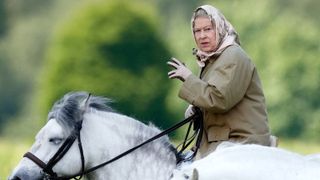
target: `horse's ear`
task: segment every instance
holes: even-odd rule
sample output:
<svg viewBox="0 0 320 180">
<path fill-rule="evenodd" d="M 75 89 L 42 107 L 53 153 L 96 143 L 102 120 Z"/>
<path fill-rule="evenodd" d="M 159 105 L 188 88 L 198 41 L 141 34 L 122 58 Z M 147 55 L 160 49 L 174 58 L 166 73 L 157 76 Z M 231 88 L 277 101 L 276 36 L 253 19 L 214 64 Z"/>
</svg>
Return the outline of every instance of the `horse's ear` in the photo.
<svg viewBox="0 0 320 180">
<path fill-rule="evenodd" d="M 83 113 L 87 110 L 85 109 L 88 109 L 90 100 L 89 102 L 89 100 L 91 96 L 91 92 L 90 94 L 89 92 L 87 98 L 83 100 L 84 101 L 80 104 L 80 108 Z"/>
<path fill-rule="evenodd" d="M 191 180 L 198 180 L 199 178 L 199 173 L 197 169 L 195 168 L 194 167 L 192 175 Z"/>
</svg>

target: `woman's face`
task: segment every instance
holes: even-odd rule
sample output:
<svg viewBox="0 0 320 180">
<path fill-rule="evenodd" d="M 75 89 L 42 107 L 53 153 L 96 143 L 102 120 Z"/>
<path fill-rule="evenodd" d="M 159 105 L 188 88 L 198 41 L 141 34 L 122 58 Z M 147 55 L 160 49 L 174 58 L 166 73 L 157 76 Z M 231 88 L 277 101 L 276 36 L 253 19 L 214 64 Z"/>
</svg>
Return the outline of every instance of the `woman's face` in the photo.
<svg viewBox="0 0 320 180">
<path fill-rule="evenodd" d="M 217 49 L 217 44 L 215 28 L 212 23 L 209 17 L 201 16 L 199 17 L 198 17 L 194 20 L 194 24 L 193 31 L 195 39 L 197 46 L 200 50 L 208 53 L 212 52 Z"/>
</svg>

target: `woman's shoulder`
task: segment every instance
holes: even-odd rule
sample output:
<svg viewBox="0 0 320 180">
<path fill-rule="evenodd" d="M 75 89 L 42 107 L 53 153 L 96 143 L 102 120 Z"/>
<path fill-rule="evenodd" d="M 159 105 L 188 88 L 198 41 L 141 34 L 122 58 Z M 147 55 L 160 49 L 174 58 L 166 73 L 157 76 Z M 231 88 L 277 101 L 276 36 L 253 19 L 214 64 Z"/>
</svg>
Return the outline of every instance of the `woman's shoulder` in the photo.
<svg viewBox="0 0 320 180">
<path fill-rule="evenodd" d="M 225 55 L 226 56 L 233 56 L 239 58 L 245 58 L 249 59 L 249 58 L 246 52 L 243 50 L 241 46 L 237 45 L 230 45 L 232 46 L 228 46 L 222 53 L 221 56 Z"/>
<path fill-rule="evenodd" d="M 247 63 L 251 64 L 251 61 L 249 57 L 245 51 L 240 47 L 242 46 L 236 45 L 230 45 L 232 46 L 228 46 L 221 54 L 219 58 L 219 59 L 223 59 L 223 61 L 231 63 L 237 63 L 235 64 L 242 63 Z"/>
</svg>

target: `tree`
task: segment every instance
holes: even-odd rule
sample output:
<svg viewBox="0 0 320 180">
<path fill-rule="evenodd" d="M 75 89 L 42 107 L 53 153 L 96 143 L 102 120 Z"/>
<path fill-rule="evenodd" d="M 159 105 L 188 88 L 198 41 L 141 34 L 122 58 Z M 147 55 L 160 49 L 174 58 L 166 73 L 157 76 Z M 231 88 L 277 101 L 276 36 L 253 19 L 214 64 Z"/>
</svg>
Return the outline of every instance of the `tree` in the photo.
<svg viewBox="0 0 320 180">
<path fill-rule="evenodd" d="M 14 114 L 18 112 L 21 104 L 21 101 L 23 101 L 22 96 L 18 91 L 21 87 L 21 83 L 17 78 L 13 72 L 12 67 L 8 63 L 4 57 L 3 53 L 1 53 L 0 60 L 0 83 L 2 87 L 0 89 L 0 95 L 1 93 L 0 100 L 0 133 L 6 122 L 6 120 Z"/>
<path fill-rule="evenodd" d="M 155 27 L 156 17 L 151 11 L 145 11 L 151 7 L 142 8 L 143 4 L 134 5 L 130 3 L 114 2 L 112 3 L 104 3 L 90 4 L 79 11 L 81 12 L 68 21 L 62 30 L 56 35 L 55 40 L 49 49 L 46 66 L 44 72 L 40 98 L 43 109 L 42 112 L 47 112 L 53 102 L 69 91 L 87 91 L 97 95 L 109 97 L 115 100 L 114 106 L 121 112 L 125 114 L 134 116 L 141 120 L 148 121 L 152 121 L 161 126 L 166 126 L 170 123 L 171 116 L 165 108 L 165 97 L 169 89 L 167 77 L 167 67 L 165 63 L 170 56 L 165 44 L 162 41 Z"/>
<path fill-rule="evenodd" d="M 0 37 L 3 36 L 4 32 L 5 33 L 7 26 L 7 17 L 6 13 L 5 2 L 4 0 L 0 0 Z"/>
</svg>

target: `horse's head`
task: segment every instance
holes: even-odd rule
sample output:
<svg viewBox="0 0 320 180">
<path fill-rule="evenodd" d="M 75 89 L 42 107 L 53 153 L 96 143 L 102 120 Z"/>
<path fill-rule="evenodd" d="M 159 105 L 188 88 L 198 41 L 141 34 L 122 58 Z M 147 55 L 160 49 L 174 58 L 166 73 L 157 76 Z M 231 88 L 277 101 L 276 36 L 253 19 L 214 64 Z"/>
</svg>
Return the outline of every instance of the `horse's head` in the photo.
<svg viewBox="0 0 320 180">
<path fill-rule="evenodd" d="M 23 158 L 13 172 L 9 179 L 15 180 L 16 179 L 43 179 L 48 172 L 56 173 L 57 176 L 68 176 L 76 174 L 80 172 L 82 168 L 82 161 L 79 143 L 73 141 L 78 141 L 84 115 L 89 105 L 94 106 L 94 100 L 89 102 L 89 94 L 80 92 L 82 93 L 70 93 L 66 95 L 60 100 L 56 102 L 48 116 L 48 121 L 44 127 L 40 130 L 36 136 L 35 142 L 28 153 L 27 158 Z M 70 139 L 74 139 L 71 142 Z M 68 145 L 67 141 L 70 141 Z"/>
<path fill-rule="evenodd" d="M 51 119 L 39 132 L 36 137 L 36 140 L 32 147 L 31 146 L 30 152 L 44 163 L 48 163 L 51 158 L 52 158 L 59 148 L 67 138 L 69 135 L 67 131 L 58 123 L 56 119 Z M 51 169 L 55 172 L 59 172 L 60 175 L 71 175 L 70 172 L 74 173 L 79 172 L 81 167 L 81 163 L 80 154 L 76 144 L 74 143 L 70 148 L 64 157 Z M 15 169 L 13 175 L 10 177 L 13 179 L 42 179 L 44 174 L 42 173 L 43 169 L 38 165 L 34 162 L 27 158 L 23 158 Z"/>
<path fill-rule="evenodd" d="M 133 152 L 133 148 L 152 137 L 160 133 L 159 129 L 151 125 L 148 126 L 130 117 L 116 113 L 107 105 L 109 101 L 107 98 L 91 96 L 86 93 L 70 93 L 66 95 L 54 105 L 48 116 L 48 122 L 37 134 L 35 143 L 30 150 L 25 155 L 10 177 L 9 180 L 30 179 L 71 179 L 72 177 L 84 175 L 90 179 L 100 177 L 103 179 L 136 179 L 167 179 L 173 169 L 176 165 L 176 156 L 168 137 L 166 136 L 148 143 Z M 119 152 L 124 152 L 131 149 L 130 153 L 119 155 Z M 113 166 L 105 166 L 111 162 L 113 162 Z M 122 173 L 118 173 L 120 167 Z"/>
</svg>

